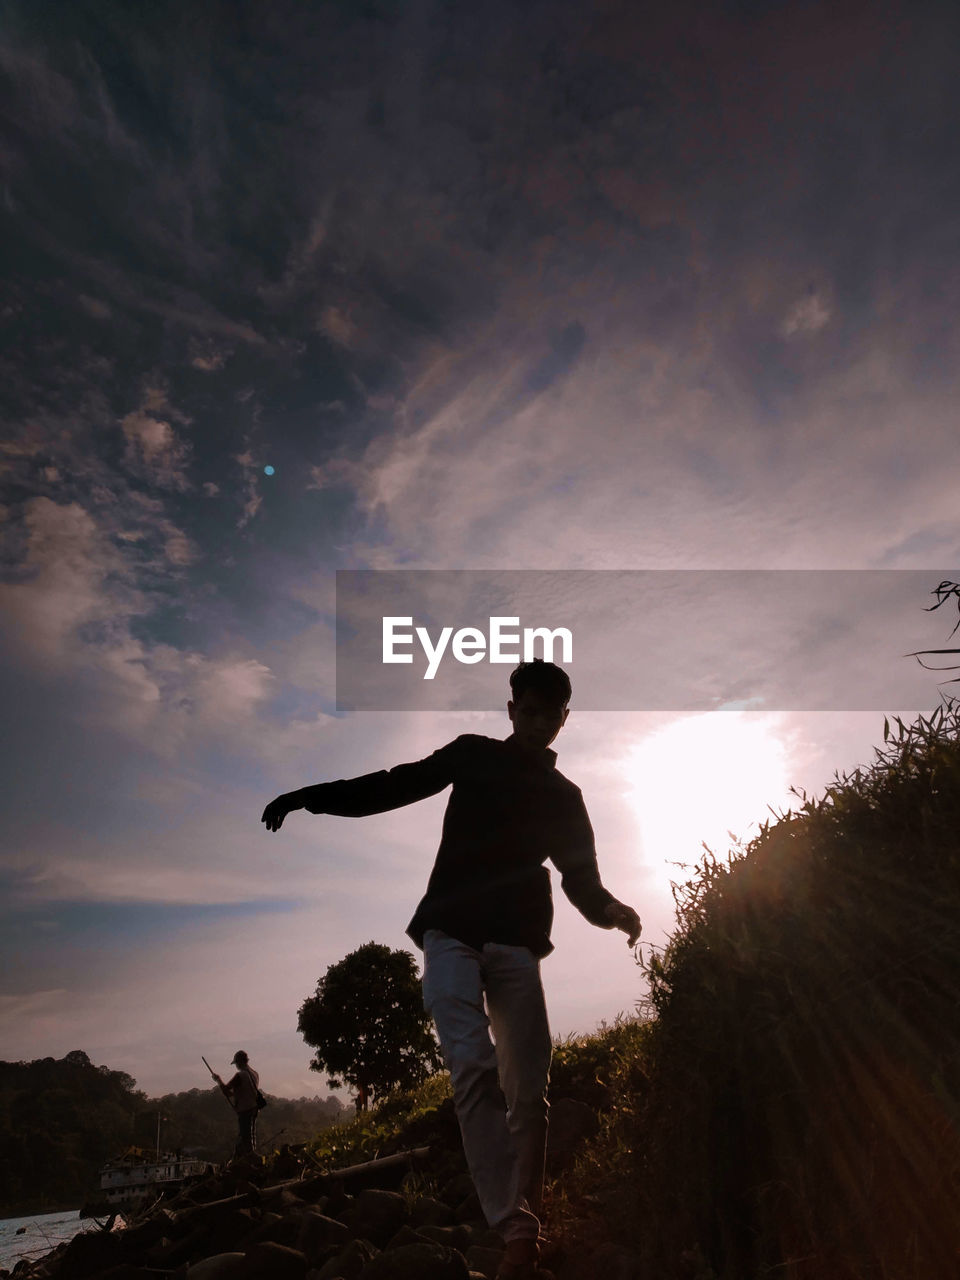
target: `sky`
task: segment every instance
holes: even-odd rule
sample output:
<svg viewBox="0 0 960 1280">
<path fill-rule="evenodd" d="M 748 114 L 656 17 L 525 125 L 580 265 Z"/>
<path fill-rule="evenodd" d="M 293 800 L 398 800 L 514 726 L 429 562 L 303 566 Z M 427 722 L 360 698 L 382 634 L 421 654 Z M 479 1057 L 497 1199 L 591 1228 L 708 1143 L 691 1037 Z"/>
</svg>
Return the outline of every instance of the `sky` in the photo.
<svg viewBox="0 0 960 1280">
<path fill-rule="evenodd" d="M 557 741 L 558 767 L 584 791 L 605 885 L 640 912 L 645 956 L 674 928 L 672 889 L 708 845 L 721 855 L 836 773 L 871 761 L 885 717 L 936 705 L 936 679 L 903 655 L 947 643 L 953 617 L 926 612 L 936 583 L 960 572 L 955 436 L 960 275 L 956 6 L 927 3 L 629 3 L 540 0 L 221 3 L 8 2 L 0 19 L 0 336 L 0 679 L 3 683 L 0 1056 L 11 1061 L 82 1050 L 155 1094 L 207 1085 L 202 1053 L 220 1070 L 242 1045 L 271 1093 L 327 1095 L 296 1028 L 297 1010 L 328 966 L 370 940 L 418 951 L 404 933 L 433 865 L 445 796 L 362 821 L 296 813 L 272 836 L 258 822 L 276 793 L 420 758 L 464 731 L 506 737 L 507 667 L 484 664 L 479 702 L 347 709 L 337 701 L 337 570 L 549 570 L 555 624 L 591 603 L 574 593 L 572 571 L 910 570 L 892 608 L 883 594 L 828 614 L 801 599 L 790 629 L 791 670 L 817 675 L 816 697 L 791 701 L 786 674 L 758 694 L 757 670 L 778 668 L 771 636 L 744 639 L 733 597 L 713 608 L 625 613 L 585 675 L 600 693 L 578 711 L 576 653 L 570 720 Z M 587 1033 L 643 1001 L 643 975 L 622 934 L 596 930 L 563 898 L 555 876 L 556 929 L 543 974 L 554 1035 Z M 701 705 L 622 698 L 624 662 L 685 687 L 724 665 L 739 685 Z M 891 672 L 890 685 L 852 709 L 844 685 L 854 666 Z"/>
</svg>

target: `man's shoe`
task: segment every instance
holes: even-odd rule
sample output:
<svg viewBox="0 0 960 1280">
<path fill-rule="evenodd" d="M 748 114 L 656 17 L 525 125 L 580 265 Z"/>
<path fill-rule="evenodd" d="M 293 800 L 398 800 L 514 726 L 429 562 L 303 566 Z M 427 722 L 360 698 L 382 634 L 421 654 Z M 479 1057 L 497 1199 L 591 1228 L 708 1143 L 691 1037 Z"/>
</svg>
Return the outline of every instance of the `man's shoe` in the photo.
<svg viewBox="0 0 960 1280">
<path fill-rule="evenodd" d="M 496 1275 L 496 1280 L 532 1280 L 536 1273 L 539 1251 L 539 1247 L 536 1239 L 522 1238 L 508 1241 Z"/>
</svg>

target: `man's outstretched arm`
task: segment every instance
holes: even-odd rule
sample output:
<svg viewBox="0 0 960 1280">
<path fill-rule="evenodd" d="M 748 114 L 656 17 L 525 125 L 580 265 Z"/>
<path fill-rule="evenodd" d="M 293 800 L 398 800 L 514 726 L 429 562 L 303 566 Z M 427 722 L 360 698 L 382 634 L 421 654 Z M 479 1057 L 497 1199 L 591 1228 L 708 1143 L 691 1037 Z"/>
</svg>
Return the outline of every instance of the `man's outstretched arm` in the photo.
<svg viewBox="0 0 960 1280">
<path fill-rule="evenodd" d="M 453 782 L 463 739 L 458 739 L 423 760 L 352 779 L 319 784 L 278 796 L 265 807 L 261 819 L 269 831 L 277 832 L 288 813 L 304 808 L 313 813 L 324 813 L 342 816 L 365 816 L 398 808 L 436 794 Z"/>
</svg>

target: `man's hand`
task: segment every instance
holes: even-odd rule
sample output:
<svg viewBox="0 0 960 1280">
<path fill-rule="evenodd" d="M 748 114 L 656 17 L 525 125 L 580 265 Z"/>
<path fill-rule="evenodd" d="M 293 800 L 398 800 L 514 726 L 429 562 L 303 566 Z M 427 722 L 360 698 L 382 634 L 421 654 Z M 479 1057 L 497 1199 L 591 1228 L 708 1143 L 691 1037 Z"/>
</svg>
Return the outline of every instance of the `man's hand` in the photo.
<svg viewBox="0 0 960 1280">
<path fill-rule="evenodd" d="M 293 800 L 291 794 L 287 793 L 277 797 L 266 806 L 263 812 L 261 820 L 272 833 L 279 830 L 287 814 L 299 806 Z"/>
<path fill-rule="evenodd" d="M 615 927 L 628 934 L 628 946 L 633 947 L 637 942 L 641 933 L 641 922 L 639 917 L 633 909 L 620 902 L 611 902 L 605 909 L 605 917 Z"/>
</svg>

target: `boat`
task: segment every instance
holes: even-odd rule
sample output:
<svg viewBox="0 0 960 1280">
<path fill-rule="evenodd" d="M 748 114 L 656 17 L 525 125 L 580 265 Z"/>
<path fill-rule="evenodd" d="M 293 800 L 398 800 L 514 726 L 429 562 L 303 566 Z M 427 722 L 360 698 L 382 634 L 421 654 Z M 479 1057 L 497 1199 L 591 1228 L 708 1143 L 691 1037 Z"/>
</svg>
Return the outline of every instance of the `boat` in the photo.
<svg viewBox="0 0 960 1280">
<path fill-rule="evenodd" d="M 131 1146 L 100 1169 L 100 1197 L 95 1201 L 89 1202 L 81 1208 L 79 1217 L 99 1217 L 109 1213 L 128 1210 L 141 1202 L 175 1194 L 190 1183 L 198 1181 L 214 1172 L 214 1164 L 196 1157 L 185 1157 L 179 1152 L 163 1152 Z"/>
</svg>

